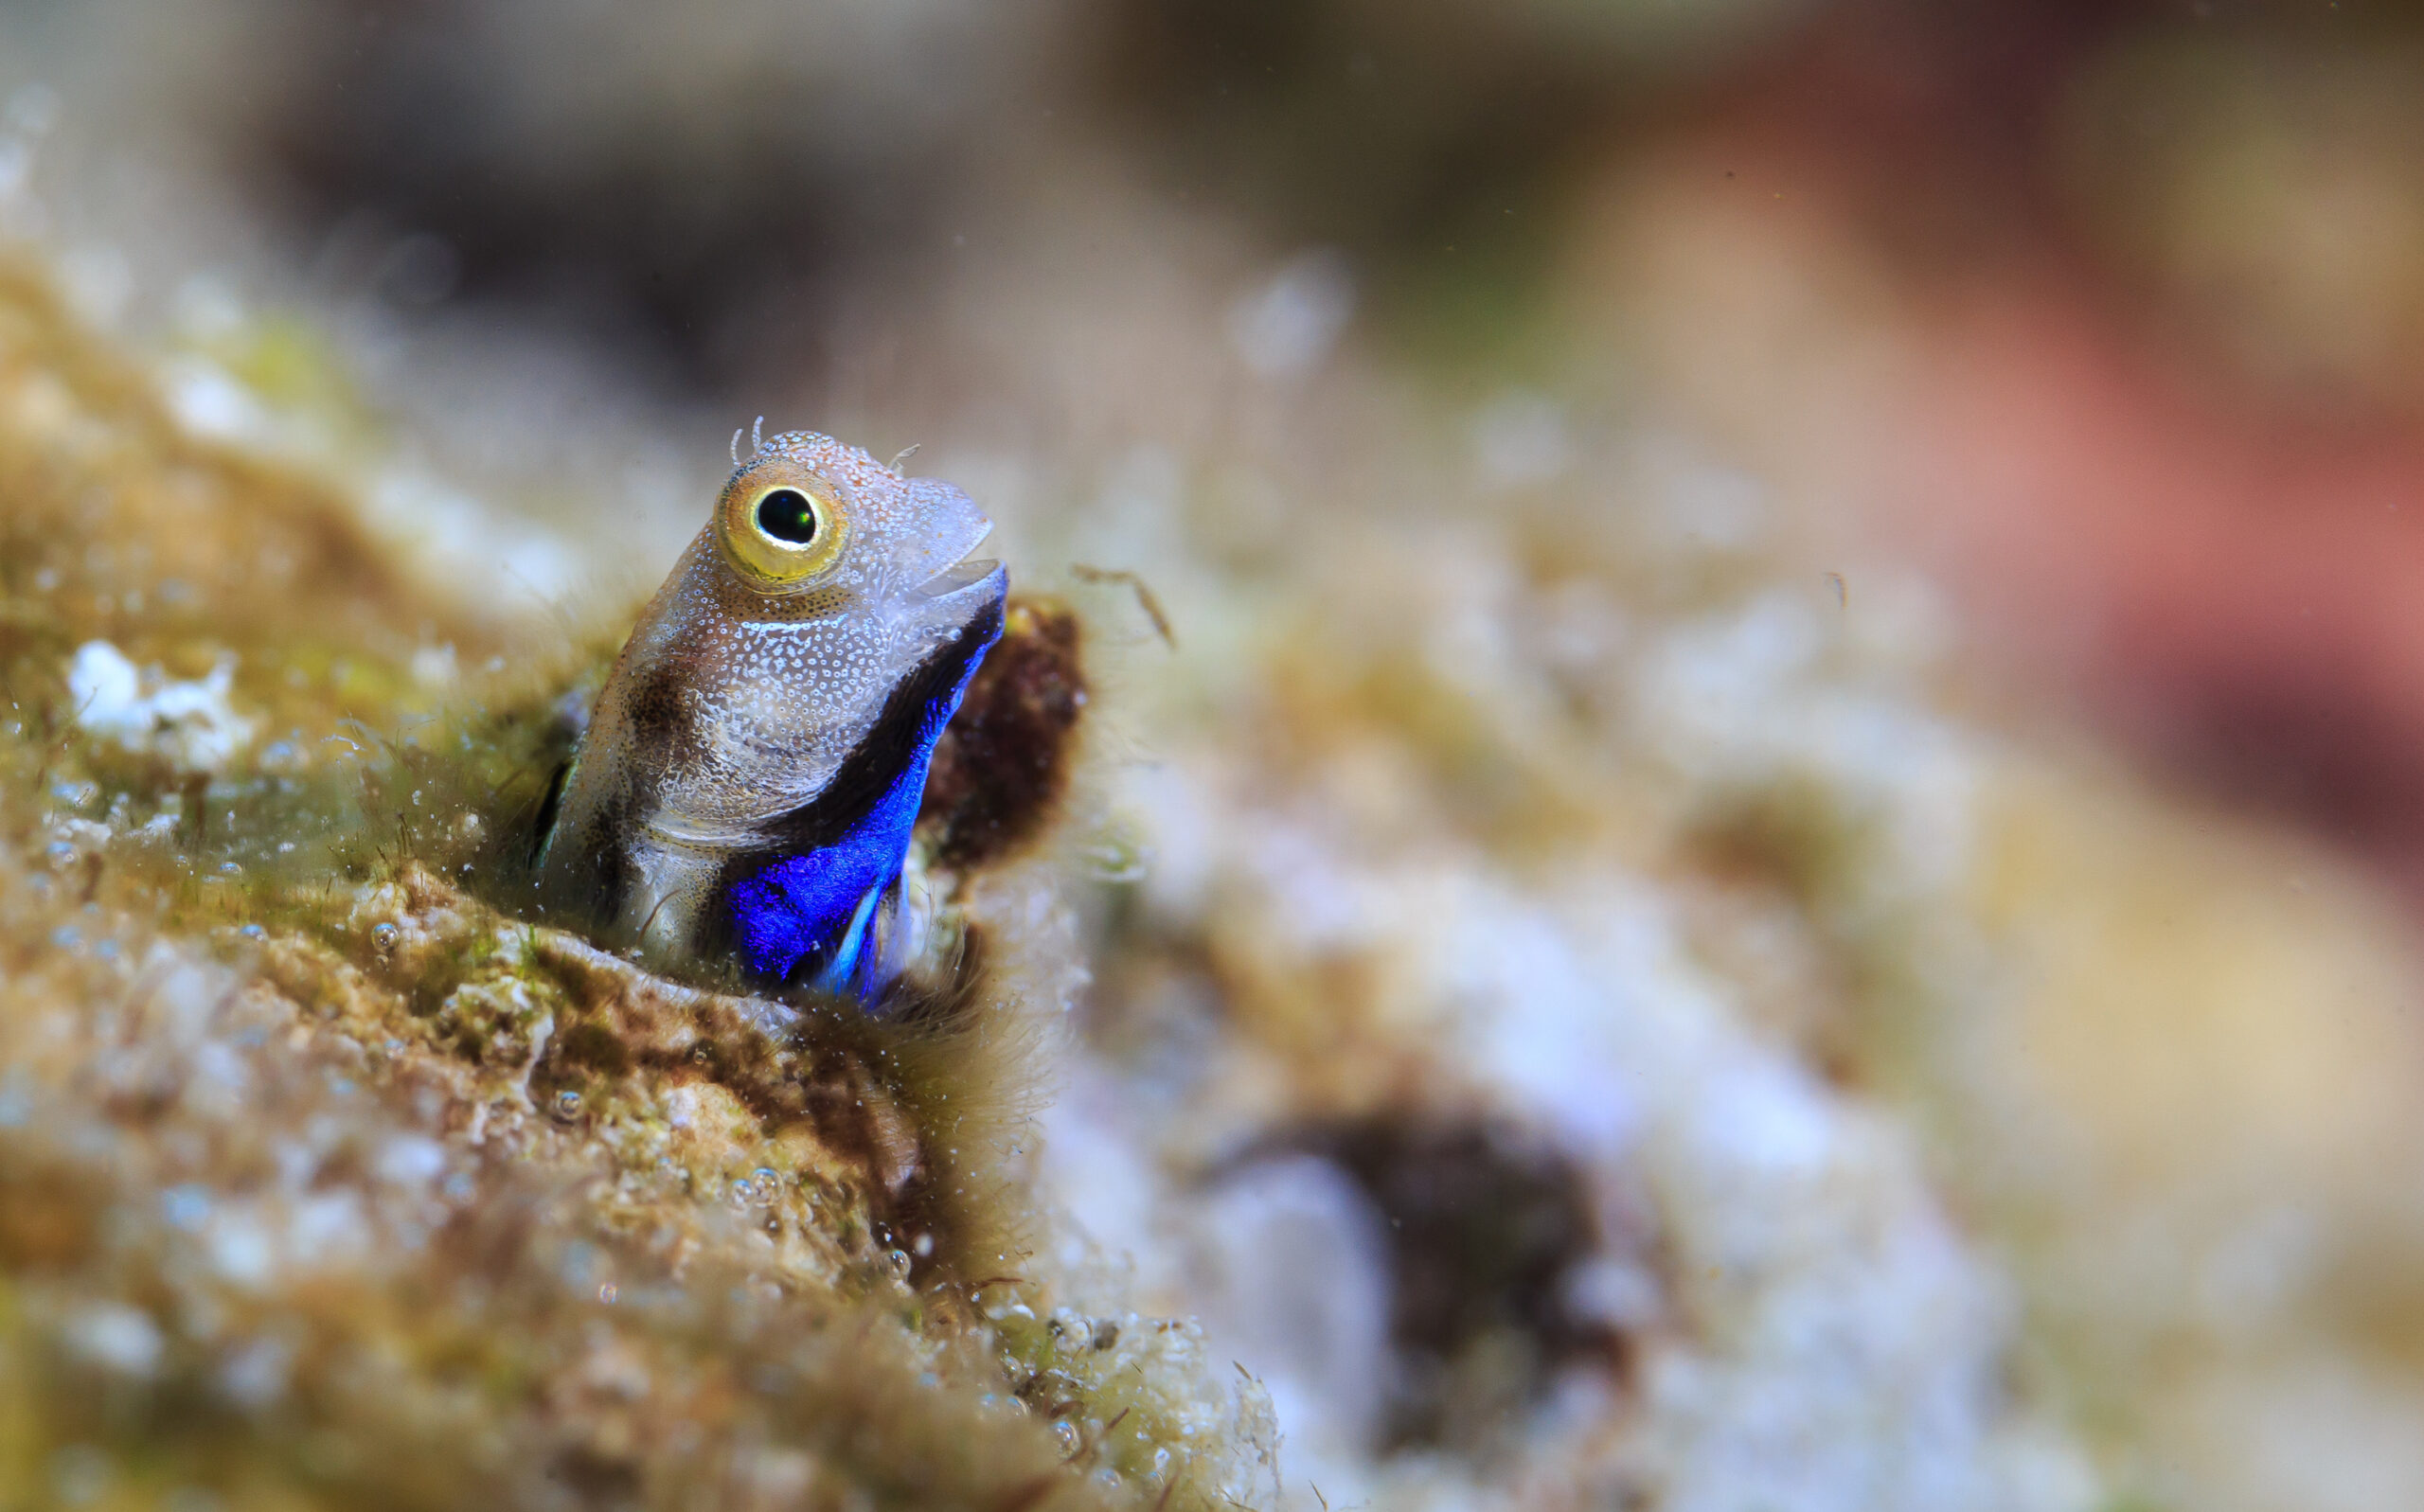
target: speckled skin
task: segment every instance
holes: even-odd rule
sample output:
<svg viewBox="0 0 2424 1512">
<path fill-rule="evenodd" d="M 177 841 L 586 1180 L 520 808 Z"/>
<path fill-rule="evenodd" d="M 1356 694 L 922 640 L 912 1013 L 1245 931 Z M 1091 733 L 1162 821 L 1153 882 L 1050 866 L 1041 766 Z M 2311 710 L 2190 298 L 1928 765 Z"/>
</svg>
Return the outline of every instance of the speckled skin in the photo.
<svg viewBox="0 0 2424 1512">
<path fill-rule="evenodd" d="M 933 734 L 913 726 L 947 717 L 968 674 L 998 631 L 1007 578 L 998 564 L 965 561 L 991 526 L 961 490 L 937 481 L 907 478 L 858 450 L 816 434 L 793 433 L 769 439 L 726 484 L 726 497 L 810 470 L 840 497 L 847 527 L 838 560 L 805 583 L 773 590 L 733 565 L 711 519 L 646 609 L 601 691 L 540 855 L 536 883 L 542 910 L 662 960 L 696 961 L 729 937 L 729 920 L 717 916 L 753 857 L 769 862 L 844 835 L 874 788 L 922 780 Z"/>
</svg>

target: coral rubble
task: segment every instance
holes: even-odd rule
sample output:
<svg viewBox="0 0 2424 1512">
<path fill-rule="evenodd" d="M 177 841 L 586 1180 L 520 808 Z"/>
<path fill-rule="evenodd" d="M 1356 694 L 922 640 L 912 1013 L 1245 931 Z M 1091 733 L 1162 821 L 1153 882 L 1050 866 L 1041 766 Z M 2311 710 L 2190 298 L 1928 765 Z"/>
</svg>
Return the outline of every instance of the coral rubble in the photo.
<svg viewBox="0 0 2424 1512">
<path fill-rule="evenodd" d="M 7 740 L 0 744 L 0 1501 L 128 1505 L 1195 1506 L 1270 1497 L 1268 1428 L 1257 1389 L 1208 1368 L 1192 1324 L 1128 1315 L 1077 1320 L 1024 1265 L 1025 1220 L 1010 1172 L 1034 1029 L 989 970 L 981 934 L 963 931 L 958 981 L 883 1025 L 826 1005 L 772 1003 L 664 980 L 503 910 L 538 788 L 594 654 L 539 655 L 429 600 L 330 481 L 191 436 L 145 376 L 66 320 L 34 268 L 0 276 L 0 491 L 5 491 Z M 1066 623 L 1034 609 L 1051 650 L 1003 661 L 1064 687 L 973 701 L 1045 776 L 1061 736 L 1077 674 Z M 1039 802 L 973 779 L 961 801 L 1006 839 L 1036 826 Z M 939 821 L 928 845 L 965 863 L 989 847 Z"/>
</svg>

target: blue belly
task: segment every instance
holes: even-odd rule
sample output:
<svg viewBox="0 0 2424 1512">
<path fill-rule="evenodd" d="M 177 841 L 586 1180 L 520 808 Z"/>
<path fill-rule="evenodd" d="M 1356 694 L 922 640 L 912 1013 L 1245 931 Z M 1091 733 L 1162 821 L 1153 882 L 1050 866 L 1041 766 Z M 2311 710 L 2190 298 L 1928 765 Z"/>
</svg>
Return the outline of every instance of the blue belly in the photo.
<svg viewBox="0 0 2424 1512">
<path fill-rule="evenodd" d="M 780 858 L 730 889 L 727 902 L 736 946 L 750 973 L 770 981 L 867 995 L 882 989 L 881 951 L 869 948 L 889 930 L 897 904 L 896 889 L 925 784 L 928 761 L 922 758 L 900 777 L 863 826 L 838 843 L 803 854 Z"/>
</svg>

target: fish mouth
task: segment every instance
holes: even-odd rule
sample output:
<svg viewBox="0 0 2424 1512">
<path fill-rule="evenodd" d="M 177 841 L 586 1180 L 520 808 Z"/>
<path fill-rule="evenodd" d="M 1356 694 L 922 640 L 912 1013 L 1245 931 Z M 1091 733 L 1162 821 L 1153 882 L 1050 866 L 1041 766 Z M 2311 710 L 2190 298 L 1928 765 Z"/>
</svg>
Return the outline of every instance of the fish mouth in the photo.
<svg viewBox="0 0 2424 1512">
<path fill-rule="evenodd" d="M 912 622 L 923 628 L 927 634 L 958 636 L 989 610 L 997 609 L 1007 597 L 1007 569 L 997 560 L 971 557 L 960 560 L 930 578 L 905 595 L 904 606 Z"/>
<path fill-rule="evenodd" d="M 999 577 L 1007 579 L 999 560 L 971 556 L 949 566 L 912 590 L 912 596 L 930 603 L 951 599 L 982 587 L 989 578 Z"/>
</svg>

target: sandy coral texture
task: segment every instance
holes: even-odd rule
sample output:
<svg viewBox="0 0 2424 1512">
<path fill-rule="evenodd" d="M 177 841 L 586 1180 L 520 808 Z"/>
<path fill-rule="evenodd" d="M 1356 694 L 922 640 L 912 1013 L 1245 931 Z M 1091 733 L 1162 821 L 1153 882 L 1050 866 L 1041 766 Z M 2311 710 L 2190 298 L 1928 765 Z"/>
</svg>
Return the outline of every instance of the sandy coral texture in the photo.
<svg viewBox="0 0 2424 1512">
<path fill-rule="evenodd" d="M 1270 1426 L 1258 1387 L 1203 1360 L 1199 1329 L 1184 1321 L 1057 1312 L 1048 1287 L 1022 1272 L 1020 1198 L 1004 1173 L 1033 1065 L 1016 987 L 968 965 L 956 1002 L 893 1029 L 657 980 L 565 935 L 519 924 L 465 891 L 519 816 L 553 697 L 591 665 L 560 649 L 542 689 L 429 673 L 516 648 L 424 602 L 329 484 L 191 436 L 143 375 L 65 323 L 39 272 L 12 265 L 0 287 L 0 492 L 6 492 L 6 970 L 0 1012 L 0 1499 L 13 1505 L 1037 1507 L 1268 1501 Z"/>
<path fill-rule="evenodd" d="M 984 249 L 909 298 L 865 351 L 917 350 L 916 374 L 863 400 L 871 451 L 908 440 L 992 513 L 1025 600 L 946 750 L 918 861 L 960 974 L 893 1025 L 661 980 L 498 907 L 498 885 L 578 694 L 629 616 L 595 593 L 523 610 L 506 583 L 561 589 L 621 546 L 622 494 L 511 510 L 389 467 L 305 332 L 236 311 L 166 358 L 69 316 L 38 253 L 0 275 L 0 1504 L 133 1507 L 1656 1508 L 1673 1512 L 2395 1508 L 2424 1496 L 2415 1277 L 2424 1254 L 2415 960 L 2380 896 L 2317 847 L 2151 791 L 2098 757 L 2027 738 L 1962 668 L 1952 617 L 1926 586 L 1811 540 L 1795 504 L 1587 386 L 1425 388 L 1344 337 L 1356 286 L 1334 252 L 1273 253 L 1101 173 L 1007 185 Z M 713 482 L 653 499 L 632 549 L 690 534 Z M 1582 260 L 1613 265 L 1683 222 L 1639 216 Z"/>
</svg>

